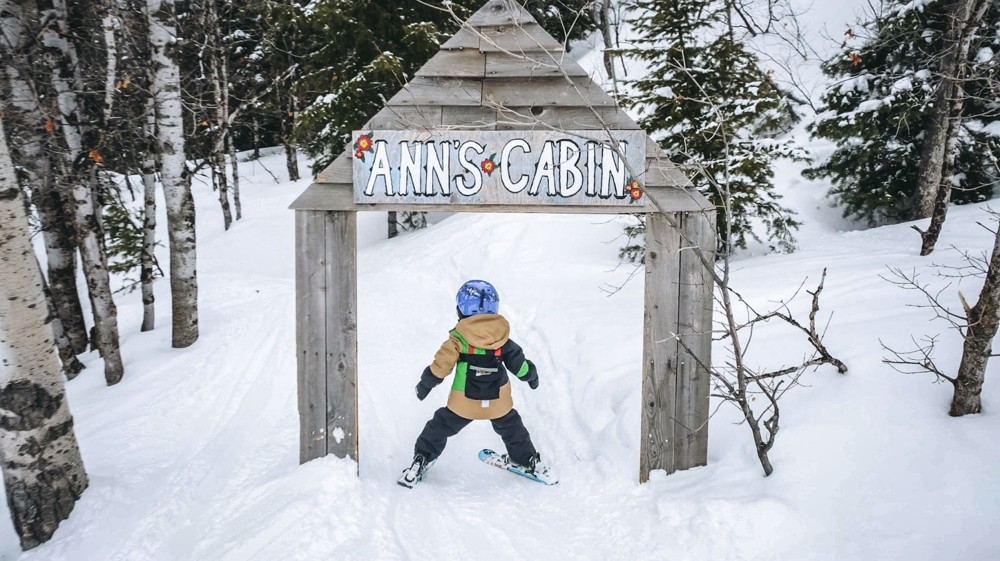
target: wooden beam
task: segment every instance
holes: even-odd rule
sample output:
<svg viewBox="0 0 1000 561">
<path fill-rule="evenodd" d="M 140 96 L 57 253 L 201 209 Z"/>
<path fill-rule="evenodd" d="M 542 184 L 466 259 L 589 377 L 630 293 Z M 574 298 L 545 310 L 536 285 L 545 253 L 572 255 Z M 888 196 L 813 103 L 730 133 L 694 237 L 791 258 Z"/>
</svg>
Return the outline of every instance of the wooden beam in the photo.
<svg viewBox="0 0 1000 561">
<path fill-rule="evenodd" d="M 553 106 L 586 107 L 617 107 L 616 103 L 605 93 L 603 89 L 588 78 L 573 78 L 569 80 L 563 77 L 542 77 L 517 80 L 497 79 L 485 79 L 482 84 L 483 104 L 510 107 L 534 106 L 539 107 Z"/>
<path fill-rule="evenodd" d="M 480 27 L 485 26 L 505 25 L 512 24 L 531 24 L 536 23 L 534 19 L 518 2 L 511 0 L 490 0 L 467 21 L 468 25 Z"/>
<path fill-rule="evenodd" d="M 710 374 L 714 301 L 714 280 L 694 248 L 699 248 L 709 264 L 714 264 L 716 244 L 714 210 L 701 213 L 687 213 L 681 217 L 682 249 L 680 253 L 680 278 L 678 304 L 679 359 L 677 373 L 678 385 L 675 406 L 678 426 L 675 430 L 674 446 L 675 468 L 680 470 L 707 464 L 709 401 L 711 378 Z"/>
<path fill-rule="evenodd" d="M 433 130 L 441 124 L 442 118 L 442 107 L 404 106 L 395 106 L 393 107 L 385 107 L 363 126 L 361 130 L 398 130 L 402 129 Z"/>
<path fill-rule="evenodd" d="M 387 102 L 389 106 L 438 106 L 451 105 L 478 106 L 482 105 L 482 81 L 477 79 L 428 77 L 417 76 Z"/>
<path fill-rule="evenodd" d="M 441 46 L 441 50 L 453 50 L 478 49 L 480 44 L 480 36 L 479 31 L 471 27 L 466 24 L 447 41 Z"/>
<path fill-rule="evenodd" d="M 513 26 L 485 27 L 480 29 L 481 36 L 479 50 L 483 52 L 505 52 L 520 54 L 529 52 L 548 51 L 554 53 L 563 52 L 563 45 L 546 32 L 540 25 L 533 23 Z"/>
<path fill-rule="evenodd" d="M 327 212 L 325 218 L 323 236 L 326 240 L 325 263 L 327 282 L 326 315 L 326 351 L 325 355 L 327 379 L 326 394 L 326 432 L 328 453 L 358 460 L 357 329 L 357 218 L 356 212 Z"/>
<path fill-rule="evenodd" d="M 353 184 L 346 183 L 332 184 L 313 183 L 288 207 L 295 210 L 368 211 L 407 211 L 501 213 L 598 214 L 636 214 L 653 213 L 657 211 L 653 204 L 608 206 L 535 205 L 482 205 L 438 203 L 394 203 L 360 204 L 355 202 Z M 659 202 L 660 206 L 670 212 L 700 212 L 709 207 L 703 198 L 699 193 L 671 187 L 647 187 L 646 194 Z"/>
<path fill-rule="evenodd" d="M 535 106 L 505 106 L 498 109 L 497 130 L 601 130 L 605 128 L 613 130 L 640 130 L 639 126 L 621 110 L 616 107 L 595 107 Z"/>
<path fill-rule="evenodd" d="M 486 55 L 476 50 L 442 50 L 435 55 L 416 72 L 415 76 L 452 77 L 480 78 L 484 77 L 486 70 Z"/>
<path fill-rule="evenodd" d="M 296 211 L 296 311 L 297 325 L 296 338 L 298 405 L 300 424 L 300 463 L 327 455 L 326 390 L 327 375 L 326 366 L 326 296 L 327 284 L 325 263 L 325 211 Z"/>
<path fill-rule="evenodd" d="M 527 52 L 520 56 L 514 56 L 510 54 L 501 52 L 491 52 L 485 54 L 485 76 L 491 78 L 551 77 L 556 76 L 589 77 L 588 73 L 566 54 L 562 53 L 534 52 Z"/>
<path fill-rule="evenodd" d="M 641 404 L 640 463 L 639 482 L 647 482 L 651 471 L 664 470 L 669 474 L 676 470 L 675 447 L 674 443 L 676 406 L 678 346 L 675 336 L 678 330 L 679 263 L 680 233 L 670 226 L 663 214 L 651 214 L 646 216 L 645 229 L 646 246 L 645 267 L 645 291 Z M 676 220 L 680 217 L 673 213 L 670 218 Z"/>
</svg>

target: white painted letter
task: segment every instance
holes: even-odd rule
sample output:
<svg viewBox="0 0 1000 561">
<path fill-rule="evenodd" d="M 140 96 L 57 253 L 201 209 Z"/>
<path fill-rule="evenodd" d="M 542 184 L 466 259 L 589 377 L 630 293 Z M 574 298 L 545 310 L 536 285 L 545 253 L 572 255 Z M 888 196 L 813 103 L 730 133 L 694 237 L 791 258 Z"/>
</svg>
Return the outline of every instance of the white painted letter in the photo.
<svg viewBox="0 0 1000 561">
<path fill-rule="evenodd" d="M 586 144 L 587 174 L 587 182 L 586 195 L 592 197 L 597 196 L 598 186 L 597 170 L 599 166 L 597 159 L 597 152 L 600 144 L 589 140 Z"/>
<path fill-rule="evenodd" d="M 580 159 L 581 153 L 579 146 L 574 140 L 563 140 L 559 141 L 559 175 L 560 181 L 559 194 L 563 197 L 571 197 L 580 192 L 583 186 L 583 175 L 577 165 Z M 573 182 L 569 181 L 572 176 Z"/>
<path fill-rule="evenodd" d="M 442 153 L 439 153 L 436 147 L 437 143 L 431 141 L 426 142 L 427 150 L 427 163 L 426 165 L 427 177 L 426 185 L 427 195 L 431 195 L 435 194 L 434 184 L 435 180 L 441 187 L 441 193 L 446 196 L 451 194 L 449 171 L 450 165 L 450 155 L 449 150 L 451 143 L 447 141 L 439 144 L 442 148 Z"/>
<path fill-rule="evenodd" d="M 373 166 L 365 190 L 366 196 L 372 196 L 374 192 L 376 180 L 380 177 L 383 179 L 385 187 L 385 194 L 389 196 L 393 195 L 391 181 L 391 170 L 387 153 L 386 147 L 388 143 L 385 141 L 376 141 L 374 147 Z"/>
<path fill-rule="evenodd" d="M 556 195 L 555 182 L 554 158 L 555 146 L 555 141 L 546 141 L 542 149 L 542 153 L 536 165 L 534 177 L 528 192 L 531 195 L 537 195 L 542 179 L 546 179 L 548 183 L 547 188 L 547 195 Z"/>
<path fill-rule="evenodd" d="M 609 144 L 603 144 L 601 184 L 601 198 L 609 198 L 612 196 L 611 189 L 614 189 L 614 195 L 618 198 L 626 198 L 625 190 L 626 168 L 625 158 L 620 156 L 617 150 Z M 627 143 L 619 140 L 618 145 L 623 155 L 627 154 Z"/>
<path fill-rule="evenodd" d="M 507 143 L 501 151 L 500 160 L 498 164 L 502 184 L 510 193 L 517 193 L 523 190 L 527 186 L 529 179 L 527 175 L 522 175 L 515 183 L 510 176 L 511 154 L 514 148 L 520 148 L 527 156 L 531 151 L 529 143 L 523 139 L 513 139 Z"/>
<path fill-rule="evenodd" d="M 479 164 L 467 158 L 468 150 L 472 148 L 481 158 L 485 151 L 485 147 L 474 141 L 466 141 L 459 146 L 459 162 L 466 172 L 472 175 L 472 185 L 467 184 L 464 175 L 456 182 L 456 187 L 459 193 L 464 196 L 471 196 L 476 194 L 481 190 L 483 183 L 482 172 Z"/>
<path fill-rule="evenodd" d="M 422 162 L 422 148 L 423 144 L 419 142 L 413 142 L 414 151 L 412 154 L 408 148 L 409 142 L 400 142 L 400 160 L 399 189 L 400 195 L 408 195 L 408 185 L 413 184 L 413 194 L 423 194 L 423 189 L 420 170 Z"/>
</svg>

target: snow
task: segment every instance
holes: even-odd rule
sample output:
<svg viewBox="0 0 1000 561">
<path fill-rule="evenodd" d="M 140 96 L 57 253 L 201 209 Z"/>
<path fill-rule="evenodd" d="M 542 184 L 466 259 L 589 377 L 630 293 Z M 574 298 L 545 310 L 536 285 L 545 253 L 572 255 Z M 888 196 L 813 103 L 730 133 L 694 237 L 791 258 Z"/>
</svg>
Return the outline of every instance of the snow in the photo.
<svg viewBox="0 0 1000 561">
<path fill-rule="evenodd" d="M 157 330 L 140 334 L 142 303 L 138 292 L 117 296 L 126 378 L 115 387 L 105 387 L 100 357 L 86 355 L 87 369 L 66 388 L 91 486 L 49 543 L 22 554 L 9 523 L 0 527 L 0 559 L 30 561 L 131 560 L 436 560 L 477 558 L 571 560 L 874 560 L 996 559 L 1000 538 L 995 530 L 1000 508 L 1000 378 L 994 363 L 986 377 L 983 414 L 955 419 L 947 416 L 951 388 L 925 375 L 901 375 L 882 363 L 884 345 L 906 350 L 915 338 L 940 334 L 936 362 L 952 371 L 960 360 L 961 338 L 931 315 L 916 292 L 900 290 L 884 279 L 892 268 L 919 273 L 957 311 L 959 291 L 973 299 L 982 281 L 952 283 L 935 275 L 935 265 L 956 266 L 963 262 L 953 247 L 979 254 L 993 247 L 985 206 L 952 207 L 935 254 L 919 258 L 919 236 L 906 224 L 861 231 L 825 199 L 828 184 L 801 177 L 802 164 L 785 163 L 776 168 L 775 183 L 801 221 L 798 252 L 781 256 L 753 246 L 734 261 L 733 284 L 753 305 L 770 307 L 829 272 L 821 303 L 829 350 L 851 368 L 845 376 L 822 367 L 785 396 L 771 477 L 763 477 L 748 430 L 735 410 L 722 404 L 709 422 L 709 465 L 638 483 L 643 278 L 617 259 L 625 219 L 609 216 L 436 214 L 429 228 L 386 240 L 384 212 L 359 214 L 358 297 L 360 464 L 328 456 L 299 466 L 295 336 L 294 213 L 286 209 L 310 181 L 288 182 L 282 154 L 268 151 L 262 160 L 240 164 L 244 219 L 224 233 L 216 195 L 203 177 L 196 181 L 201 338 L 189 349 L 170 349 L 170 301 L 167 281 L 157 281 Z M 412 389 L 454 322 L 454 290 L 467 278 L 487 278 L 497 286 L 515 338 L 539 368 L 540 388 L 514 383 L 514 399 L 537 446 L 561 477 L 558 486 L 545 487 L 482 465 L 475 455 L 482 448 L 503 449 L 488 423 L 475 422 L 455 437 L 423 483 L 410 491 L 395 484 L 422 426 L 445 401 L 445 385 L 418 402 Z M 799 339 L 775 323 L 755 331 L 749 359 L 774 367 L 798 361 L 803 353 Z M 853 12 L 833 1 L 815 5 L 830 15 L 823 28 L 837 28 Z M 833 149 L 827 142 L 809 141 L 808 150 L 820 159 Z M 599 55 L 577 51 L 589 69 L 600 70 Z M 713 356 L 724 361 L 727 349 L 718 343 Z"/>
<path fill-rule="evenodd" d="M 67 387 L 91 486 L 51 542 L 20 556 L 10 528 L 0 541 L 6 559 L 41 560 L 120 559 L 461 559 L 489 555 L 515 559 L 904 559 L 990 558 L 1000 544 L 992 523 L 1000 509 L 998 417 L 1000 386 L 987 377 L 983 414 L 957 420 L 946 416 L 950 390 L 925 376 L 903 376 L 881 363 L 880 341 L 901 347 L 922 334 L 942 333 L 939 363 L 953 369 L 959 357 L 958 336 L 932 321 L 919 299 L 879 278 L 892 266 L 929 275 L 932 262 L 917 256 L 917 237 L 907 224 L 864 231 L 842 231 L 834 210 L 811 202 L 816 186 L 787 180 L 792 168 L 777 173 L 808 226 L 800 233 L 801 249 L 792 255 L 745 256 L 736 261 L 734 281 L 748 299 L 760 306 L 789 297 L 804 279 L 814 285 L 824 267 L 830 269 L 822 302 L 829 348 L 852 368 L 845 376 L 824 367 L 785 398 L 773 477 L 763 478 L 746 427 L 736 424 L 736 412 L 723 406 L 711 420 L 709 466 L 638 482 L 642 277 L 616 261 L 622 222 L 614 217 L 547 215 L 438 215 L 430 228 L 386 241 L 383 213 L 363 213 L 359 221 L 359 351 L 360 465 L 333 456 L 298 465 L 294 307 L 293 212 L 286 209 L 308 181 L 274 183 L 264 165 L 281 178 L 283 155 L 242 164 L 244 219 L 224 233 L 210 186 L 197 182 L 202 337 L 191 349 L 170 349 L 168 285 L 157 283 L 159 328 L 139 334 L 141 303 L 138 293 L 118 297 L 126 378 L 114 388 L 105 387 L 98 356 L 87 356 L 88 369 Z M 474 423 L 453 440 L 424 483 L 410 491 L 395 484 L 423 424 L 446 399 L 440 388 L 419 403 L 412 388 L 453 322 L 453 291 L 466 278 L 488 278 L 497 285 L 515 337 L 540 369 L 540 389 L 514 386 L 515 402 L 543 455 L 562 475 L 558 486 L 546 488 L 481 465 L 475 454 L 481 448 L 503 449 L 487 423 Z M 982 251 L 992 246 L 982 207 L 953 208 L 932 263 L 958 264 L 949 246 Z M 776 325 L 756 332 L 751 357 L 775 365 L 796 361 L 801 349 Z M 944 291 L 945 301 L 957 307 L 957 290 Z M 975 295 L 976 282 L 956 287 Z"/>
</svg>

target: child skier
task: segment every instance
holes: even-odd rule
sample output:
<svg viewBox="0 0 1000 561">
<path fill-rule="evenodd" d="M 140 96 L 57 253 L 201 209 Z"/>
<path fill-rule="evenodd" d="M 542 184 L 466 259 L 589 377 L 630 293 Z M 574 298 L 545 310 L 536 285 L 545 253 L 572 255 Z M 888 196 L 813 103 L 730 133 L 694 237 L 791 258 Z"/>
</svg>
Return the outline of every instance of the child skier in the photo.
<svg viewBox="0 0 1000 561">
<path fill-rule="evenodd" d="M 507 320 L 499 314 L 499 296 L 492 284 L 481 280 L 469 280 L 460 287 L 456 298 L 459 321 L 435 355 L 433 362 L 424 370 L 416 387 L 417 398 L 422 400 L 454 370 L 455 375 L 446 407 L 438 409 L 416 440 L 413 464 L 404 471 L 398 482 L 402 486 L 411 487 L 422 479 L 427 469 L 441 454 L 449 437 L 454 436 L 473 420 L 489 420 L 502 439 L 514 468 L 543 478 L 550 471 L 542 463 L 518 412 L 514 409 L 507 370 L 534 389 L 538 387 L 539 380 L 535 365 L 526 359 L 520 346 L 509 338 L 510 327 Z"/>
</svg>

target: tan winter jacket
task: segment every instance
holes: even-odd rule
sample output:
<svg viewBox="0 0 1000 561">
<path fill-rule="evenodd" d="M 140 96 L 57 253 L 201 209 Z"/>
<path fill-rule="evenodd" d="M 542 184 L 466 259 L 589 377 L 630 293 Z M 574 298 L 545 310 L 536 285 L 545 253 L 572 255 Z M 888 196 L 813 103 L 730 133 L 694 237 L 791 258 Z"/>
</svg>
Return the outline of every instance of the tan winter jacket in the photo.
<svg viewBox="0 0 1000 561">
<path fill-rule="evenodd" d="M 466 369 L 459 365 L 460 356 L 466 344 L 492 352 L 504 346 L 504 361 L 508 369 L 522 379 L 528 372 L 528 363 L 524 358 L 519 346 L 512 342 L 508 345 L 510 328 L 507 320 L 499 314 L 478 314 L 460 320 L 437 352 L 429 369 L 435 377 L 443 379 L 455 372 L 455 377 L 447 404 L 448 408 L 461 417 L 474 420 L 499 418 L 510 412 L 513 407 L 509 378 L 500 388 L 499 398 L 487 401 L 470 399 L 465 395 Z M 460 366 L 456 372 L 456 365 Z"/>
</svg>

